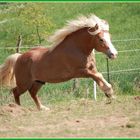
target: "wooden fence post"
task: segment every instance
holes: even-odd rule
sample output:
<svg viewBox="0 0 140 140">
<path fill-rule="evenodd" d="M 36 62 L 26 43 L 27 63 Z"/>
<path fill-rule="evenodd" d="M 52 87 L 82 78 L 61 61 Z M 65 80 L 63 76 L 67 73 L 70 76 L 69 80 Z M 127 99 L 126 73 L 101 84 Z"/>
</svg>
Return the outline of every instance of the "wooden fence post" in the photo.
<svg viewBox="0 0 140 140">
<path fill-rule="evenodd" d="M 17 41 L 16 49 L 16 53 L 19 53 L 20 52 L 20 48 L 22 43 L 22 37 L 23 36 L 19 35 Z"/>
<path fill-rule="evenodd" d="M 79 79 L 74 79 L 73 82 L 73 91 L 75 91 L 79 86 Z"/>
</svg>

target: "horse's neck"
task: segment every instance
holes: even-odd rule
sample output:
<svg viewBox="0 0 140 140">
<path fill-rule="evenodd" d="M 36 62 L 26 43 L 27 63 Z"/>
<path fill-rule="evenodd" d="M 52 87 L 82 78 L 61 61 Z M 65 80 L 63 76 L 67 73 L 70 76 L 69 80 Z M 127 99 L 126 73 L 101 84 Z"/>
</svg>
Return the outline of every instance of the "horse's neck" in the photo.
<svg viewBox="0 0 140 140">
<path fill-rule="evenodd" d="M 78 51 L 78 49 L 80 53 L 81 52 L 86 55 L 90 55 L 92 52 L 94 48 L 95 47 L 91 45 L 92 41 L 92 37 L 87 34 L 89 33 L 87 33 L 81 29 L 82 30 L 73 33 L 65 38 L 60 44 L 55 47 L 52 48 L 55 49 L 59 49 L 66 48 L 70 48 Z"/>
</svg>

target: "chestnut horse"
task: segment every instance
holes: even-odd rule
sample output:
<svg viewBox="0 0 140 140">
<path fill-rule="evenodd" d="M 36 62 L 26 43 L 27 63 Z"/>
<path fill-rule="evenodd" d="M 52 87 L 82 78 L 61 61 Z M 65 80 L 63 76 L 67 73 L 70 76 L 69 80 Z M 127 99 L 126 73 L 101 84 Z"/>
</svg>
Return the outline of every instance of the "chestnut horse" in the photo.
<svg viewBox="0 0 140 140">
<path fill-rule="evenodd" d="M 80 78 L 82 77 L 87 78 L 91 78 L 96 81 L 98 85 L 108 98 L 112 98 L 113 94 L 113 90 L 111 85 L 105 80 L 101 73 L 98 72 L 96 68 L 95 59 L 94 55 L 92 53 L 94 49 L 105 54 L 110 58 L 113 59 L 117 57 L 117 52 L 112 43 L 110 38 L 109 29 L 109 24 L 105 21 L 101 19 L 94 15 L 86 17 L 82 16 L 75 20 L 69 21 L 65 27 L 57 31 L 54 35 L 49 38 L 52 43 L 52 47 L 47 48 L 41 47 L 34 48 L 22 54 L 17 53 L 12 55 L 7 58 L 5 63 L 0 66 L 0 79 L 1 85 L 8 85 L 14 87 L 12 90 L 16 103 L 20 106 L 20 95 L 24 93 L 25 91 L 29 91 L 30 94 L 33 99 L 39 110 L 43 109 L 47 110 L 48 108 L 42 105 L 37 95 L 37 93 L 43 84 L 47 83 L 57 83 L 67 81 L 73 78 Z"/>
</svg>

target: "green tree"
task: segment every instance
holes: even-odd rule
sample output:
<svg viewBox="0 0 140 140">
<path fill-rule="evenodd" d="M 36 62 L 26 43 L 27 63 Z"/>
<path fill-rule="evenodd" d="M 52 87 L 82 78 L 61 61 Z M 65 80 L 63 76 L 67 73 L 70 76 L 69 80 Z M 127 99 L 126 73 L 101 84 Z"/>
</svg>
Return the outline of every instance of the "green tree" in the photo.
<svg viewBox="0 0 140 140">
<path fill-rule="evenodd" d="M 49 31 L 53 25 L 50 18 L 45 11 L 45 7 L 43 3 L 27 3 L 24 7 L 20 12 L 20 18 L 22 18 L 24 24 L 29 27 L 32 28 L 33 32 L 32 36 L 33 38 L 38 40 L 38 44 L 41 44 L 48 35 Z"/>
<path fill-rule="evenodd" d="M 50 31 L 53 26 L 54 26 L 52 22 L 51 23 L 51 18 L 48 16 L 46 12 L 44 3 L 9 3 L 11 4 L 7 4 L 0 6 L 0 13 L 1 11 L 0 18 L 0 30 L 1 34 L 0 35 L 0 39 L 3 39 L 4 37 L 5 43 L 0 43 L 1 44 L 5 46 L 15 46 L 17 38 L 20 35 L 22 35 L 23 39 L 23 44 L 25 45 L 29 45 L 42 44 L 42 42 L 45 42 L 46 44 L 45 39 L 47 38 Z"/>
</svg>

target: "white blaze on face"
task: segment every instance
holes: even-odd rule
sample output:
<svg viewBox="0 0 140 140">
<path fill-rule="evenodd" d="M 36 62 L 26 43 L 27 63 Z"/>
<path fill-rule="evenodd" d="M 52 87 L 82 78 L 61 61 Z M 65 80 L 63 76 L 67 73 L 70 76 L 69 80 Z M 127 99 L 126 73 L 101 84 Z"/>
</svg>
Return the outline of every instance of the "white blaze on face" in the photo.
<svg viewBox="0 0 140 140">
<path fill-rule="evenodd" d="M 109 48 L 108 53 L 109 56 L 110 54 L 110 58 L 114 59 L 115 58 L 116 58 L 118 53 L 111 41 L 110 36 L 108 32 L 104 32 L 104 37 L 103 37 L 107 44 Z"/>
</svg>

